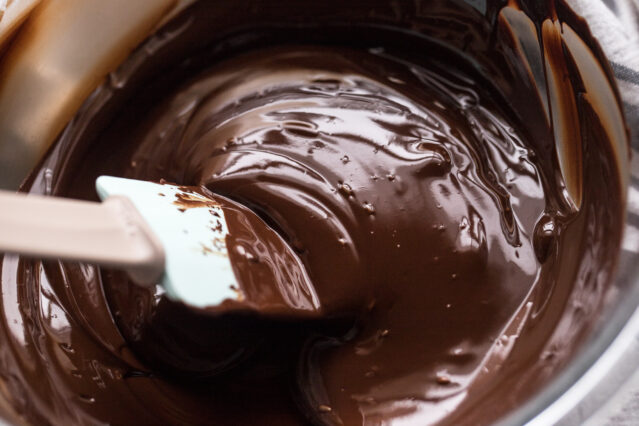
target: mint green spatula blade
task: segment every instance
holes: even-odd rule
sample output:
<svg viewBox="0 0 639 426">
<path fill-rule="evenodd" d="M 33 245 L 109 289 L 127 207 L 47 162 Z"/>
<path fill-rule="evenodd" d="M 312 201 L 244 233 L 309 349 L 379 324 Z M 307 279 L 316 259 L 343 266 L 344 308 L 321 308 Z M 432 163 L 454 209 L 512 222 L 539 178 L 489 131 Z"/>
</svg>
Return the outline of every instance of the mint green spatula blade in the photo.
<svg viewBox="0 0 639 426">
<path fill-rule="evenodd" d="M 102 200 L 118 195 L 125 196 L 131 201 L 160 241 L 165 251 L 165 270 L 160 282 L 169 298 L 202 308 L 221 304 L 225 300 L 238 298 L 234 289 L 237 285 L 236 280 L 227 251 L 225 240 L 228 230 L 223 210 L 214 202 L 197 194 L 192 194 L 176 185 L 162 184 L 101 175 L 96 182 L 97 193 Z M 195 199 L 195 202 L 180 204 L 179 199 Z M 197 197 L 202 197 L 201 203 L 197 201 Z"/>
</svg>

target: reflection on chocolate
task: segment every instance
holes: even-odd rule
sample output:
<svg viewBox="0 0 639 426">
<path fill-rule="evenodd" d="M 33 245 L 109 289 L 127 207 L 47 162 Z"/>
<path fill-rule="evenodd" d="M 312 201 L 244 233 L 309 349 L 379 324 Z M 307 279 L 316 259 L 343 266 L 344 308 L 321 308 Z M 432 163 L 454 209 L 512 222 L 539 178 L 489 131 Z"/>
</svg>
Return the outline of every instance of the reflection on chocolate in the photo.
<svg viewBox="0 0 639 426">
<path fill-rule="evenodd" d="M 625 145 L 625 132 L 607 70 L 583 23 L 560 3 L 530 2 L 520 6 L 475 2 L 357 2 L 346 10 L 335 1 L 298 3 L 239 0 L 230 5 L 197 2 L 139 49 L 105 86 L 99 88 L 25 185 L 24 190 L 95 199 L 92 183 L 100 173 L 157 181 L 164 179 L 215 193 L 248 207 L 276 230 L 301 260 L 315 293 L 295 300 L 317 309 L 317 317 L 301 318 L 284 310 L 269 318 L 243 312 L 216 315 L 194 311 L 164 299 L 161 290 L 135 287 L 123 274 L 83 265 L 35 262 L 6 256 L 2 265 L 2 336 L 8 343 L 0 348 L 0 371 L 11 406 L 29 422 L 217 424 L 376 424 L 398 420 L 417 423 L 489 423 L 517 406 L 555 375 L 579 346 L 601 304 L 615 266 L 624 206 L 617 160 Z M 271 253 L 273 265 L 290 263 L 252 237 L 240 241 L 243 250 L 231 250 L 237 264 Z M 260 278 L 250 279 L 256 301 L 263 293 Z"/>
</svg>

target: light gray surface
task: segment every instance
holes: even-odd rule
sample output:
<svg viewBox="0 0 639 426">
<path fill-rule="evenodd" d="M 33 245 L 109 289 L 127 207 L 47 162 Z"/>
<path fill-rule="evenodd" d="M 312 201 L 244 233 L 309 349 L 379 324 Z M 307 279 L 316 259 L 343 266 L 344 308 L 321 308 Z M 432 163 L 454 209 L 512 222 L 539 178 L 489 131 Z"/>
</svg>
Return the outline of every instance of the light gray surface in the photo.
<svg viewBox="0 0 639 426">
<path fill-rule="evenodd" d="M 592 416 L 585 424 L 586 426 L 611 425 L 617 425 L 624 426 L 639 425 L 639 370 L 635 369 L 626 383 L 614 394 L 612 398 L 597 411 Z M 634 366 L 639 366 L 639 348 L 637 347 L 639 342 L 639 337 L 635 336 L 634 347 L 630 352 L 628 362 Z"/>
</svg>

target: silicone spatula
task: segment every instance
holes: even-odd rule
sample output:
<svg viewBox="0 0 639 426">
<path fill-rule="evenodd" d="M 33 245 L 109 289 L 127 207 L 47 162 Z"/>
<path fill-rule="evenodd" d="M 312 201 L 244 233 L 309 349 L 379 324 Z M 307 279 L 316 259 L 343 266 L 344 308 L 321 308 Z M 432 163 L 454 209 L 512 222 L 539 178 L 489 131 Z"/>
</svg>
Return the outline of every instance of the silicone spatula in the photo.
<svg viewBox="0 0 639 426">
<path fill-rule="evenodd" d="M 102 176 L 96 180 L 96 187 L 101 203 L 50 197 L 0 192 L 0 252 L 15 253 L 40 258 L 50 258 L 88 262 L 121 269 L 127 272 L 135 282 L 144 285 L 161 283 L 169 298 L 200 308 L 218 305 L 227 300 L 238 300 L 237 282 L 225 242 L 228 231 L 224 210 L 213 200 L 178 186 L 106 176 Z M 175 201 L 184 200 L 184 204 Z"/>
</svg>

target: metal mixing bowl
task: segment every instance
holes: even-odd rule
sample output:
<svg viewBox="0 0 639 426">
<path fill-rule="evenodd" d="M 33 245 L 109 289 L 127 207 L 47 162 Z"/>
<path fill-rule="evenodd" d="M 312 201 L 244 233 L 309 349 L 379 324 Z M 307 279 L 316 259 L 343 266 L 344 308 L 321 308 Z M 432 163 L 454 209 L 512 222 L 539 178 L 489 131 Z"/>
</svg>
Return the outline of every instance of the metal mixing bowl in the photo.
<svg viewBox="0 0 639 426">
<path fill-rule="evenodd" d="M 639 407 L 631 402 L 639 388 L 639 287 L 637 283 L 639 278 L 639 72 L 639 3 L 635 0 L 612 0 L 598 1 L 572 0 L 568 1 L 576 12 L 585 17 L 611 63 L 623 99 L 626 118 L 631 134 L 630 181 L 628 191 L 627 215 L 624 231 L 624 240 L 614 289 L 610 293 L 604 312 L 582 350 L 560 374 L 530 401 L 504 420 L 504 424 L 516 424 L 547 425 L 551 424 L 570 425 L 615 423 L 639 420 Z M 616 19 L 616 25 L 610 26 Z"/>
<path fill-rule="evenodd" d="M 101 0 L 45 0 L 4 53 L 2 70 L 19 67 L 20 72 L 8 83 L 6 71 L 0 85 L 0 187 L 15 187 L 50 142 L 54 140 L 81 105 L 108 72 L 112 70 L 155 28 L 176 10 L 189 4 L 190 0 L 174 2 L 170 0 L 112 0 L 108 3 Z M 627 121 L 631 130 L 633 159 L 630 163 L 631 172 L 624 243 L 614 286 L 607 292 L 604 309 L 586 343 L 560 374 L 525 404 L 502 421 L 506 424 L 580 424 L 597 416 L 628 386 L 639 363 L 639 288 L 636 284 L 639 274 L 639 125 L 639 74 L 632 69 L 639 69 L 639 9 L 638 0 L 569 0 L 570 4 L 583 16 L 591 15 L 591 28 L 609 57 L 622 94 Z M 101 41 L 89 46 L 84 54 L 72 51 L 69 34 L 79 37 L 93 31 L 91 37 Z M 603 18 L 616 17 L 623 23 L 613 31 Z M 55 18 L 72 12 L 71 30 L 67 21 Z M 102 25 L 105 14 L 118 26 Z M 55 38 L 64 24 L 66 37 Z M 469 3 L 481 3 L 481 0 L 465 0 Z"/>
</svg>

